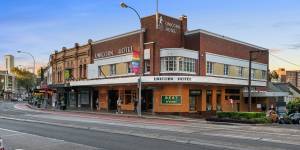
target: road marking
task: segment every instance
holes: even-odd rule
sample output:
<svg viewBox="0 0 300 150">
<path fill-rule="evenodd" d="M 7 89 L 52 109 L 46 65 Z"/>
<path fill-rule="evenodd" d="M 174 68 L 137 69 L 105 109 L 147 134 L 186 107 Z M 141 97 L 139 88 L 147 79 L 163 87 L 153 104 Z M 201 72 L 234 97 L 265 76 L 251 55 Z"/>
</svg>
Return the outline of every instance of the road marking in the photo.
<svg viewBox="0 0 300 150">
<path fill-rule="evenodd" d="M 58 139 L 42 136 L 32 134 L 28 133 L 21 132 L 8 129 L 2 128 L 0 128 L 0 130 L 15 133 L 10 135 L 14 135 L 16 136 L 21 135 L 28 135 L 36 137 L 40 138 L 38 137 L 40 137 L 44 138 L 48 140 L 52 140 L 56 142 L 51 143 L 51 144 L 45 145 L 42 147 L 47 147 L 51 146 L 52 143 L 53 145 L 56 144 L 72 144 L 88 148 L 90 149 L 105 150 L 104 148 L 99 148 L 87 145 L 77 143 L 69 142 L 64 140 Z M 6 136 L 1 136 L 3 137 L 8 137 Z M 21 149 L 20 149 L 18 150 L 23 150 Z M 4 139 L 6 138 L 2 138 Z"/>
</svg>

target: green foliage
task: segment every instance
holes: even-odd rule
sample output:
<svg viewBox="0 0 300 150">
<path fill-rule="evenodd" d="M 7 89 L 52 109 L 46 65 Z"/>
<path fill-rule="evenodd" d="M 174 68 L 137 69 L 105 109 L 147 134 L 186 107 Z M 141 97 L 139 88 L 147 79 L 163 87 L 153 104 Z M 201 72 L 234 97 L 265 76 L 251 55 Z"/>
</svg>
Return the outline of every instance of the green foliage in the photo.
<svg viewBox="0 0 300 150">
<path fill-rule="evenodd" d="M 296 98 L 293 100 L 289 101 L 289 104 L 288 102 L 287 107 L 289 114 L 297 112 L 300 112 L 300 98 Z"/>
<path fill-rule="evenodd" d="M 16 77 L 17 86 L 20 87 L 25 88 L 28 92 L 30 88 L 31 90 L 35 85 L 35 75 L 31 73 L 28 71 L 21 69 L 17 68 L 13 68 L 12 73 L 13 71 L 13 73 Z"/>
<path fill-rule="evenodd" d="M 252 121 L 254 123 L 264 123 L 262 124 L 267 123 L 272 123 L 272 119 L 270 118 L 264 117 L 260 117 L 262 118 L 251 118 L 250 121 Z"/>
<path fill-rule="evenodd" d="M 220 118 L 227 118 L 240 120 L 243 119 L 249 119 L 258 118 L 262 118 L 266 116 L 266 114 L 262 112 L 217 112 L 217 117 Z"/>
</svg>

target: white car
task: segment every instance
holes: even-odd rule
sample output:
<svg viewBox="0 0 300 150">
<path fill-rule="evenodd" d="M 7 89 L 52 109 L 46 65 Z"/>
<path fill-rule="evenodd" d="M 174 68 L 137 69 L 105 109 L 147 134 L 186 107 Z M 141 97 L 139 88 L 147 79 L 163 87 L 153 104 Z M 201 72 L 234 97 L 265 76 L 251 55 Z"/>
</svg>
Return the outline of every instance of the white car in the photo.
<svg viewBox="0 0 300 150">
<path fill-rule="evenodd" d="M 0 136 L 0 150 L 4 150 L 3 140 L 2 140 Z"/>
</svg>

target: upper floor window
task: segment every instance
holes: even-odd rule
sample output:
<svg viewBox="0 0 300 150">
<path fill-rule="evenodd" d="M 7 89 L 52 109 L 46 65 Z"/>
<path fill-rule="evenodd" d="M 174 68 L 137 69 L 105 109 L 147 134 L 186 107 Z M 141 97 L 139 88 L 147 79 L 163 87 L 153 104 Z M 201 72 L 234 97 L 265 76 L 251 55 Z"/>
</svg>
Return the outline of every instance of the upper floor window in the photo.
<svg viewBox="0 0 300 150">
<path fill-rule="evenodd" d="M 101 66 L 98 66 L 98 77 L 101 77 L 103 75 Z"/>
<path fill-rule="evenodd" d="M 162 57 L 161 60 L 161 71 L 164 72 L 176 72 L 174 71 L 183 72 L 195 72 L 195 64 L 196 60 L 191 58 L 182 57 L 178 57 L 173 56 L 169 57 Z M 150 69 L 150 64 L 149 66 L 149 71 Z"/>
<path fill-rule="evenodd" d="M 265 74 L 267 74 L 265 70 L 263 70 L 261 71 L 262 75 L 262 79 L 266 79 L 267 77 L 267 75 Z"/>
<path fill-rule="evenodd" d="M 242 67 L 238 66 L 238 75 L 239 77 L 243 77 L 243 73 L 244 67 Z"/>
<path fill-rule="evenodd" d="M 111 64 L 110 67 L 110 75 L 115 75 L 116 73 L 116 64 Z"/>
<path fill-rule="evenodd" d="M 255 69 L 251 69 L 251 79 L 255 79 L 256 78 L 255 74 L 256 70 Z"/>
<path fill-rule="evenodd" d="M 144 71 L 145 73 L 149 73 L 150 71 L 150 61 L 149 60 L 145 60 L 144 63 Z"/>
<path fill-rule="evenodd" d="M 207 74 L 213 74 L 213 69 L 214 65 L 213 67 L 213 62 L 207 62 L 206 70 Z"/>
<path fill-rule="evenodd" d="M 131 62 L 127 62 L 127 72 L 128 74 L 133 72 L 132 67 L 132 66 Z"/>
<path fill-rule="evenodd" d="M 225 64 L 224 65 L 224 75 L 229 75 L 229 65 Z"/>
</svg>

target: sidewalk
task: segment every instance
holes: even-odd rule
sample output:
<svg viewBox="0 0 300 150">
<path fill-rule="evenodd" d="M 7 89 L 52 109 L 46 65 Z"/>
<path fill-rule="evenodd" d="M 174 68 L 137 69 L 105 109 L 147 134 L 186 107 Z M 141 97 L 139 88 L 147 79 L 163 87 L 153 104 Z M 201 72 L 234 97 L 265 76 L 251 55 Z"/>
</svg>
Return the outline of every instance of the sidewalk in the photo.
<svg viewBox="0 0 300 150">
<path fill-rule="evenodd" d="M 81 110 L 73 110 L 71 109 L 63 110 L 51 108 L 38 108 L 34 106 L 27 104 L 26 105 L 27 107 L 34 110 L 44 111 L 53 112 L 70 112 L 80 114 L 85 114 L 98 115 L 113 116 L 120 117 L 135 118 L 152 119 L 171 120 L 175 121 L 192 122 L 206 122 L 206 120 L 202 119 L 198 119 L 181 116 L 171 115 L 158 115 L 147 113 L 143 113 L 141 117 L 140 117 L 133 113 L 128 112 L 130 113 L 117 114 L 112 112 L 100 111 Z"/>
</svg>

